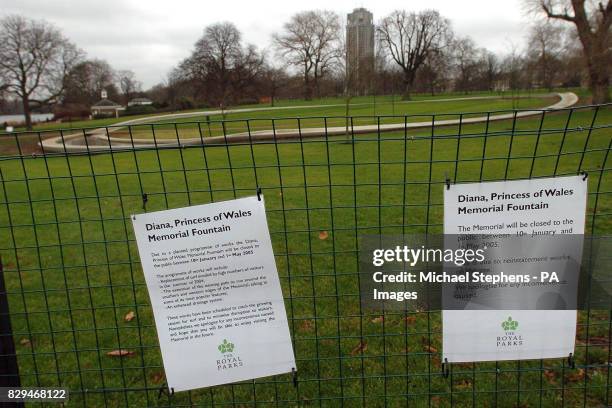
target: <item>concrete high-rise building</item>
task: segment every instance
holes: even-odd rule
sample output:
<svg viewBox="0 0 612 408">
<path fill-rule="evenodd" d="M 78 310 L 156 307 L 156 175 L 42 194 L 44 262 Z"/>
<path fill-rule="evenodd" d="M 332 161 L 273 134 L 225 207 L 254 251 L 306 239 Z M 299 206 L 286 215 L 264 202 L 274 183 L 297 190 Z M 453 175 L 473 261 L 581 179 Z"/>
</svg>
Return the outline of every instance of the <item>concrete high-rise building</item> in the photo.
<svg viewBox="0 0 612 408">
<path fill-rule="evenodd" d="M 369 83 L 373 80 L 374 66 L 375 29 L 373 22 L 373 14 L 364 8 L 357 8 L 347 15 L 346 40 L 346 58 L 347 74 L 349 77 L 349 87 L 353 90 L 359 93 L 365 93 L 371 88 Z"/>
</svg>

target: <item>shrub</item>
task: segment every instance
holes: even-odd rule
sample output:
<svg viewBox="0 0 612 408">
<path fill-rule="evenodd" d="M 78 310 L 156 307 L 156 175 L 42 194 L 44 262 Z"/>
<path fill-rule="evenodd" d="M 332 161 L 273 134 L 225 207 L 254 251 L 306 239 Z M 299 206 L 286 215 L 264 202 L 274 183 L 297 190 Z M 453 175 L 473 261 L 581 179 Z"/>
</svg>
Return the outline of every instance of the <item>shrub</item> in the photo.
<svg viewBox="0 0 612 408">
<path fill-rule="evenodd" d="M 54 108 L 54 119 L 63 121 L 69 119 L 73 119 L 88 118 L 90 115 L 90 110 L 87 106 L 80 104 L 68 104 L 64 105 L 59 105 Z"/>
<path fill-rule="evenodd" d="M 126 109 L 120 113 L 121 116 L 125 116 L 136 115 L 147 114 L 156 112 L 156 108 L 154 106 L 150 105 L 133 105 L 135 106 L 130 106 L 126 107 Z"/>
</svg>

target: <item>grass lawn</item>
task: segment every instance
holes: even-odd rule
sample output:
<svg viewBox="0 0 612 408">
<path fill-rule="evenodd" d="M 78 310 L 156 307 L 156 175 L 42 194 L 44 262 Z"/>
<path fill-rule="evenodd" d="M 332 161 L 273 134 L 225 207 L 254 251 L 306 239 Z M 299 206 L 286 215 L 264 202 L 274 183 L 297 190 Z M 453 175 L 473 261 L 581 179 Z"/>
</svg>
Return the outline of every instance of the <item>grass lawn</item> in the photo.
<svg viewBox="0 0 612 408">
<path fill-rule="evenodd" d="M 136 151 L 87 156 L 0 158 L 3 182 L 0 197 L 0 241 L 23 386 L 65 386 L 71 389 L 70 406 L 152 406 L 169 404 L 167 394 L 158 401 L 158 390 L 163 384 L 163 370 L 152 314 L 128 215 L 142 212 L 142 193 L 148 194 L 147 212 L 252 195 L 258 184 L 263 190 L 299 371 L 299 384 L 295 389 L 290 374 L 173 395 L 172 404 L 227 405 L 271 405 L 340 406 L 343 400 L 347 406 L 532 406 L 603 406 L 609 403 L 611 314 L 606 311 L 580 312 L 575 371 L 559 360 L 464 364 L 453 365 L 450 379 L 442 378 L 440 365 L 441 331 L 439 312 L 386 313 L 383 318 L 360 310 L 356 245 L 361 233 L 442 233 L 442 193 L 446 174 L 455 182 L 510 179 L 575 174 L 580 168 L 589 172 L 588 231 L 602 235 L 612 233 L 612 180 L 609 173 L 612 107 L 601 107 L 593 123 L 599 128 L 589 133 L 594 111 L 588 108 L 525 119 L 470 125 L 356 136 L 351 141 L 338 137 L 286 142 Z M 464 102 L 462 111 L 488 110 L 488 101 Z M 124 357 L 108 357 L 107 352 L 123 349 L 131 353 Z M 446 105 L 432 105 L 430 110 L 443 111 Z M 132 321 L 123 320 L 128 312 L 136 313 Z"/>
<path fill-rule="evenodd" d="M 153 126 L 148 124 L 135 126 L 130 129 L 120 129 L 112 133 L 113 137 L 170 139 L 195 138 L 220 135 L 269 129 L 289 129 L 299 127 L 296 118 L 300 118 L 299 126 L 303 128 L 314 127 L 323 127 L 346 126 L 346 106 L 342 106 L 342 101 L 336 100 L 334 104 L 307 107 L 303 106 L 293 106 L 289 109 L 231 113 L 225 115 L 225 122 L 222 115 L 201 116 L 179 119 L 161 120 Z M 353 100 L 349 106 L 349 115 L 353 117 L 353 126 L 377 124 L 378 116 L 382 116 L 385 123 L 403 123 L 405 115 L 410 115 L 408 122 L 428 121 L 432 113 L 439 115 L 452 115 L 443 119 L 457 118 L 457 113 L 465 112 L 464 118 L 475 116 L 472 112 L 508 110 L 514 107 L 518 109 L 539 108 L 551 105 L 557 101 L 558 97 L 528 97 L 517 99 L 498 98 L 492 99 L 458 100 L 454 101 L 447 98 L 443 101 L 426 100 L 390 102 L 388 96 L 374 104 L 370 102 L 361 102 L 361 99 Z M 244 119 L 249 119 L 248 125 Z"/>
<path fill-rule="evenodd" d="M 507 100 L 506 108 L 515 108 L 520 109 L 525 107 L 523 101 L 527 98 L 540 98 L 536 95 L 543 95 L 550 92 L 546 90 L 532 90 L 534 91 L 510 92 L 495 92 L 447 93 L 436 95 L 421 94 L 413 95 L 409 104 L 440 99 L 481 97 L 496 97 Z M 140 115 L 124 116 L 118 118 L 108 118 L 88 120 L 78 120 L 59 123 L 51 122 L 35 123 L 33 131 L 40 132 L 55 130 L 64 130 L 88 128 L 93 128 L 103 126 L 110 126 L 120 122 L 152 116 L 149 114 Z M 367 111 L 367 115 L 376 115 L 388 110 L 392 112 L 397 108 L 396 114 L 403 114 L 401 110 L 402 98 L 398 95 L 380 95 L 376 96 L 360 96 L 351 98 L 350 104 L 356 108 L 363 110 L 363 106 L 369 105 L 370 107 Z M 315 105 L 344 105 L 346 101 L 341 97 L 328 97 L 309 100 L 297 99 L 279 99 L 275 101 L 275 107 L 295 107 Z M 218 107 L 212 106 L 188 110 L 172 112 L 161 112 L 160 115 L 166 114 L 218 110 Z M 245 109 L 254 108 L 259 109 L 271 106 L 264 104 L 252 104 L 229 107 L 227 109 Z M 569 89 L 559 89 L 558 92 L 567 92 Z M 343 107 L 340 114 L 345 116 L 345 108 Z M 213 114 L 210 119 L 221 119 L 220 115 L 216 118 Z M 19 131 L 27 130 L 23 127 L 15 129 Z M 439 113 L 439 109 L 435 108 L 435 113 Z M 577 94 L 580 90 L 572 89 Z M 388 109 L 384 105 L 389 105 Z M 356 114 L 351 111 L 351 115 Z M 515 101 L 511 102 L 514 97 Z"/>
<path fill-rule="evenodd" d="M 78 122 L 82 129 L 67 126 L 67 124 L 41 124 L 32 131 L 19 134 L 19 144 L 15 142 L 16 133 L 3 138 L 0 131 L 0 151 L 6 154 L 41 153 L 38 143 L 41 139 L 65 135 L 89 133 L 106 127 L 113 137 L 130 139 L 153 139 L 157 140 L 195 138 L 261 130 L 319 127 L 347 126 L 345 101 L 339 97 L 310 101 L 281 101 L 275 105 L 284 109 L 273 110 L 261 105 L 240 106 L 235 109 L 259 109 L 255 111 L 230 113 L 223 115 L 205 115 L 175 119 L 152 119 L 149 123 L 124 127 L 113 127 L 116 123 L 128 120 L 149 117 L 144 115 L 117 119 L 106 119 Z M 416 97 L 410 101 L 401 101 L 397 96 L 359 97 L 351 99 L 349 106 L 349 115 L 353 117 L 352 126 L 376 124 L 380 115 L 385 123 L 395 123 L 427 121 L 432 113 L 439 115 L 438 119 L 458 119 L 461 112 L 464 119 L 475 116 L 474 112 L 505 111 L 512 109 L 528 109 L 548 106 L 558 101 L 558 97 L 531 96 L 527 93 L 515 99 L 507 95 L 496 95 L 488 93 L 472 95 L 445 95 L 434 97 Z M 483 96 L 488 99 L 463 99 Z"/>
</svg>

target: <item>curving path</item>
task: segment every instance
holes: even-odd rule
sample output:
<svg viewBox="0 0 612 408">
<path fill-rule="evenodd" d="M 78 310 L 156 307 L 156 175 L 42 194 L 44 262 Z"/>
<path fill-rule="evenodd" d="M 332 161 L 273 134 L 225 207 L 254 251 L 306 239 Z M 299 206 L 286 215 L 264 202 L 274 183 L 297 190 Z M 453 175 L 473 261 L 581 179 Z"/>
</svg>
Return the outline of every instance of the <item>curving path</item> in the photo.
<svg viewBox="0 0 612 408">
<path fill-rule="evenodd" d="M 202 138 L 188 138 L 178 141 L 173 139 L 163 140 L 141 139 L 131 139 L 112 137 L 112 133 L 128 125 L 134 125 L 169 119 L 222 114 L 220 110 L 161 115 L 130 120 L 115 124 L 112 128 L 102 128 L 94 129 L 87 134 L 77 133 L 44 139 L 40 145 L 44 153 L 58 152 L 67 153 L 79 153 L 91 151 L 107 151 L 141 149 L 155 147 L 174 147 L 194 145 L 222 144 L 240 142 L 253 142 L 269 140 L 282 140 L 328 136 L 346 135 L 346 126 L 293 129 L 263 130 Z M 538 115 L 544 110 L 553 110 L 567 108 L 577 103 L 578 99 L 577 95 L 571 92 L 555 94 L 561 98 L 557 103 L 537 110 L 528 110 L 489 116 L 488 121 L 497 121 L 521 117 Z M 350 129 L 352 134 L 363 134 L 377 132 L 386 132 L 407 129 L 427 128 L 432 125 L 431 121 L 424 122 L 384 124 L 379 126 L 375 125 L 366 125 L 354 126 Z M 224 113 L 235 113 L 319 107 L 323 105 L 307 105 L 302 106 L 232 109 Z M 446 126 L 459 124 L 459 119 L 436 120 L 433 126 Z M 462 119 L 463 124 L 481 123 L 487 120 L 486 116 Z M 498 98 L 495 96 L 485 96 L 435 100 L 444 101 Z M 402 103 L 417 103 L 422 101 L 407 101 Z M 343 104 L 323 106 L 344 106 Z"/>
</svg>

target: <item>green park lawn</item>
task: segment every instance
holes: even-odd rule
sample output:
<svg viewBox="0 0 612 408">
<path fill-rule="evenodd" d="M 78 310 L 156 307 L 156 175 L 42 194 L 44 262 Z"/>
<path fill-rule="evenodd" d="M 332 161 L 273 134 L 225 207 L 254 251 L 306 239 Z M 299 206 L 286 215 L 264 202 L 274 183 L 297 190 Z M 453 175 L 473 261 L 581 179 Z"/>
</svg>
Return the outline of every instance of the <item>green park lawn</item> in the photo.
<svg viewBox="0 0 612 408">
<path fill-rule="evenodd" d="M 556 99 L 552 97 L 541 97 L 548 91 L 513 93 L 507 92 L 496 93 L 486 92 L 477 92 L 466 94 L 445 94 L 433 96 L 425 95 L 414 95 L 410 101 L 403 101 L 399 95 L 363 96 L 351 98 L 349 102 L 349 116 L 362 115 L 372 116 L 381 115 L 410 115 L 420 113 L 466 112 L 471 111 L 479 112 L 500 109 L 522 109 L 545 106 Z M 273 107 L 293 108 L 286 110 L 229 114 L 225 115 L 225 119 L 266 118 L 311 116 L 346 116 L 346 99 L 338 97 L 329 97 L 311 100 L 293 99 L 281 99 L 276 101 Z M 146 118 L 151 114 L 145 115 L 124 116 L 117 118 L 69 121 L 61 123 L 50 122 L 34 124 L 34 132 L 43 132 L 53 130 L 87 129 L 103 126 L 112 126 L 117 123 L 129 120 Z M 267 109 L 269 105 L 257 104 L 233 106 L 227 109 Z M 179 113 L 220 110 L 213 106 L 208 108 L 195 109 L 178 112 L 163 112 L 159 115 Z M 198 116 L 170 122 L 189 122 L 206 120 L 206 116 Z M 477 97 L 498 98 L 494 103 L 490 100 L 460 100 L 464 98 L 475 98 Z M 209 120 L 214 121 L 224 119 L 223 115 L 210 115 Z M 456 101 L 448 101 L 440 102 L 440 99 L 459 99 Z M 318 106 L 313 108 L 303 108 L 306 106 Z M 18 128 L 19 132 L 26 128 Z M 522 98 L 512 98 L 518 95 Z"/>
<path fill-rule="evenodd" d="M 346 123 L 346 100 L 339 98 L 329 98 L 307 101 L 281 100 L 274 107 L 283 109 L 275 110 L 263 105 L 249 105 L 233 107 L 229 109 L 259 109 L 255 111 L 196 116 L 174 119 L 154 118 L 150 115 L 94 120 L 70 123 L 48 123 L 37 125 L 33 131 L 20 133 L 18 144 L 14 134 L 2 138 L 0 133 L 0 152 L 15 154 L 36 152 L 38 143 L 41 139 L 66 135 L 90 133 L 96 129 L 103 132 L 109 132 L 113 137 L 126 139 L 171 140 L 227 135 L 260 130 L 320 127 L 372 125 L 378 122 L 388 123 L 418 122 L 431 120 L 431 114 L 436 114 L 438 119 L 450 119 L 467 118 L 475 116 L 477 112 L 506 112 L 512 109 L 528 109 L 546 107 L 558 101 L 558 97 L 545 96 L 541 93 L 524 93 L 514 98 L 507 94 L 480 93 L 464 95 L 418 96 L 409 101 L 403 101 L 397 96 L 355 97 L 350 100 L 348 112 L 352 119 L 351 123 Z M 135 119 L 145 119 L 151 117 L 151 120 L 130 127 L 116 126 L 117 123 Z M 484 96 L 488 99 L 464 99 Z M 183 111 L 187 113 L 195 111 Z"/>
<path fill-rule="evenodd" d="M 0 158 L 2 189 L 0 193 L 0 243 L 23 386 L 65 386 L 72 390 L 69 406 L 152 406 L 169 404 L 235 405 L 312 406 L 399 406 L 546 406 L 603 406 L 609 403 L 611 314 L 607 311 L 580 312 L 576 353 L 577 369 L 569 369 L 563 360 L 454 364 L 450 378 L 441 376 L 441 328 L 439 311 L 374 314 L 360 309 L 356 244 L 362 233 L 442 233 L 442 194 L 446 175 L 454 182 L 512 179 L 576 174 L 579 168 L 588 172 L 589 193 L 587 231 L 598 234 L 612 233 L 612 180 L 609 175 L 612 108 L 601 107 L 594 120 L 594 109 L 587 108 L 510 121 L 386 133 L 299 140 L 278 143 L 242 144 L 50 157 Z M 294 387 L 290 374 L 205 389 L 158 398 L 158 390 L 163 384 L 163 369 L 152 314 L 128 215 L 143 212 L 142 193 L 147 193 L 147 212 L 253 195 L 257 186 L 262 188 L 298 366 L 298 387 Z M 406 104 L 411 114 L 472 112 L 510 108 L 501 99 L 431 104 Z M 327 107 L 301 111 L 301 115 L 343 115 Z M 552 104 L 535 98 L 520 100 L 521 108 Z M 270 112 L 228 118 L 270 118 Z M 371 114 L 365 107 L 351 109 L 352 115 Z M 115 350 L 128 350 L 124 357 L 106 355 Z M 389 104 L 383 104 L 377 114 L 388 114 Z M 127 313 L 134 312 L 134 320 L 124 320 Z M 15 142 L 13 135 L 2 146 Z M 287 123 L 295 128 L 296 118 Z"/>
<path fill-rule="evenodd" d="M 133 126 L 130 130 L 123 128 L 111 133 L 113 137 L 133 138 L 180 139 L 224 135 L 270 129 L 290 129 L 297 128 L 346 126 L 347 109 L 342 100 L 324 100 L 320 106 L 280 105 L 288 109 L 230 113 L 222 115 L 199 116 L 179 119 L 159 120 L 153 127 L 149 124 Z M 352 126 L 377 124 L 379 116 L 384 123 L 403 123 L 405 114 L 411 116 L 408 122 L 428 121 L 431 114 L 441 115 L 440 119 L 458 118 L 457 113 L 464 113 L 463 118 L 475 116 L 472 112 L 504 111 L 515 108 L 520 109 L 538 108 L 551 105 L 557 101 L 557 97 L 527 97 L 514 99 L 502 97 L 493 99 L 451 100 L 460 97 L 454 96 L 441 101 L 427 99 L 414 101 L 392 100 L 388 97 L 378 97 L 378 102 L 372 102 L 371 98 L 358 98 L 350 101 L 348 115 L 352 117 Z"/>
</svg>

